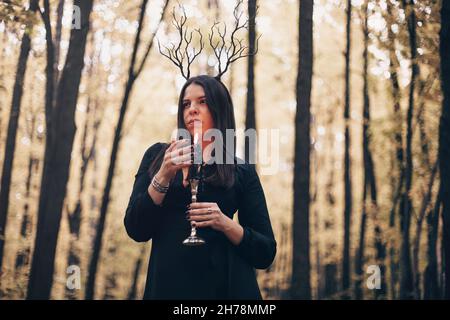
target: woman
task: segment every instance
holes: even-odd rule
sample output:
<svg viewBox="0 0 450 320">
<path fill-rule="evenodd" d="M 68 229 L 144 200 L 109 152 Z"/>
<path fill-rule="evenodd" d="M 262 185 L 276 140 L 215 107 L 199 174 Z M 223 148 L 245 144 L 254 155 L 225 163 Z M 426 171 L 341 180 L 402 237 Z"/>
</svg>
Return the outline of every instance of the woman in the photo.
<svg viewBox="0 0 450 320">
<path fill-rule="evenodd" d="M 196 202 L 191 205 L 191 195 L 187 175 L 192 162 L 192 151 L 190 141 L 178 140 L 170 144 L 158 143 L 151 146 L 145 153 L 138 170 L 124 220 L 127 233 L 134 241 L 143 242 L 152 239 L 152 248 L 145 290 L 144 299 L 262 299 L 256 278 L 255 269 L 266 269 L 271 265 L 276 254 L 276 243 L 271 225 L 263 190 L 254 166 L 237 160 L 234 150 L 223 150 L 233 153 L 234 164 L 209 161 L 212 155 L 204 152 L 203 176 Z M 218 78 L 203 75 L 188 79 L 181 91 L 178 106 L 178 128 L 185 128 L 193 137 L 195 128 L 201 125 L 200 136 L 213 127 L 221 131 L 225 140 L 225 129 L 236 129 L 232 101 L 228 90 Z M 206 241 L 202 246 L 186 246 L 181 243 L 190 233 L 191 223 L 197 227 L 197 235 Z M 211 142 L 201 138 L 202 150 Z M 239 223 L 233 220 L 233 214 L 238 211 Z"/>
</svg>

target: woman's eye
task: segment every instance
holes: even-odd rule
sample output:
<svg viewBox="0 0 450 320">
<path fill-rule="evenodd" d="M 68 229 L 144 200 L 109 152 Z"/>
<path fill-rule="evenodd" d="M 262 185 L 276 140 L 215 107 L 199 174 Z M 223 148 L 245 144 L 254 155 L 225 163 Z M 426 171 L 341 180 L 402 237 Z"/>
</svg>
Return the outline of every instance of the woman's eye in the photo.
<svg viewBox="0 0 450 320">
<path fill-rule="evenodd" d="M 185 102 L 184 104 L 183 102 L 183 107 L 186 108 L 190 106 L 190 102 Z M 199 103 L 202 104 L 206 104 L 206 100 L 200 100 Z"/>
</svg>

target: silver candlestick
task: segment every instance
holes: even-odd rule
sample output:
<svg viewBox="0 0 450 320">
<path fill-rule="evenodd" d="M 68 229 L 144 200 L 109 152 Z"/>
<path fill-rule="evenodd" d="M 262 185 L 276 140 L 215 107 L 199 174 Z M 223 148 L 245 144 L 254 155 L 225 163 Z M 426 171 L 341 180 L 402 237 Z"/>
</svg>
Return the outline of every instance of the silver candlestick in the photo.
<svg viewBox="0 0 450 320">
<path fill-rule="evenodd" d="M 191 194 L 191 203 L 197 202 L 198 189 L 201 179 L 201 164 L 193 163 L 189 169 L 188 179 L 190 184 Z M 205 244 L 205 240 L 196 235 L 196 228 L 191 221 L 191 231 L 190 236 L 183 241 L 183 244 L 189 246 L 195 246 Z M 200 160 L 201 158 L 201 148 L 199 144 L 194 142 L 194 157 L 196 160 L 199 152 L 200 152 Z"/>
</svg>

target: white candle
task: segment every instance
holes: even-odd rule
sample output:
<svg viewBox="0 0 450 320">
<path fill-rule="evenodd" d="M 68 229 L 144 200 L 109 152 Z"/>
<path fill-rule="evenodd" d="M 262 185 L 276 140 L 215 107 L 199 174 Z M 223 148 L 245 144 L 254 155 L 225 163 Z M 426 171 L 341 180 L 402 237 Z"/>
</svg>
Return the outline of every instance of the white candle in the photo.
<svg viewBox="0 0 450 320">
<path fill-rule="evenodd" d="M 200 134 L 196 133 L 194 135 L 194 144 L 197 144 L 198 142 L 198 135 Z"/>
</svg>

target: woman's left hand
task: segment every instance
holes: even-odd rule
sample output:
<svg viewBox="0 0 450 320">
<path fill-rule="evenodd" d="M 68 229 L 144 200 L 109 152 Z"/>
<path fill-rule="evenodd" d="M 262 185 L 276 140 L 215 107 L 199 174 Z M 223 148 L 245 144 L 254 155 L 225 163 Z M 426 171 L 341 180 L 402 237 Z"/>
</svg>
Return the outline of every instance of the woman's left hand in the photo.
<svg viewBox="0 0 450 320">
<path fill-rule="evenodd" d="M 188 208 L 187 215 L 187 219 L 192 222 L 194 226 L 199 228 L 206 227 L 210 227 L 215 230 L 224 232 L 229 224 L 231 219 L 229 217 L 222 213 L 217 203 L 211 202 L 196 202 L 191 204 Z"/>
</svg>

